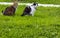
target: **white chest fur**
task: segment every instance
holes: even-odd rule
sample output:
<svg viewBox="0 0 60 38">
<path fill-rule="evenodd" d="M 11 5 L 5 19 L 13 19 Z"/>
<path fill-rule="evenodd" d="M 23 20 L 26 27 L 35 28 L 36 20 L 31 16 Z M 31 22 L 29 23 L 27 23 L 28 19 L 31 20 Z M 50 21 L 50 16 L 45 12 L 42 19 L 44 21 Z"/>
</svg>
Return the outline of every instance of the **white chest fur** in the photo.
<svg viewBox="0 0 60 38">
<path fill-rule="evenodd" d="M 30 6 L 31 10 L 30 14 L 33 16 L 34 16 L 34 14 L 35 10 L 36 10 L 34 6 Z"/>
</svg>

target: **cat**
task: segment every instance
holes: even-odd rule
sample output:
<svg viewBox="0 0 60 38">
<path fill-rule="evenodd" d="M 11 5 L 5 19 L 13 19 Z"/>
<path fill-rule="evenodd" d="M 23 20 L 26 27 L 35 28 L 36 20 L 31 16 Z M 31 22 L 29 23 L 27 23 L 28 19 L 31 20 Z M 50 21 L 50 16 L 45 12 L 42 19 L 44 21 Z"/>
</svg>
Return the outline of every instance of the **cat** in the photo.
<svg viewBox="0 0 60 38">
<path fill-rule="evenodd" d="M 18 1 L 20 0 L 14 0 L 13 3 L 13 5 L 6 7 L 4 11 L 2 9 L 2 14 L 5 15 L 9 16 L 14 15 L 15 15 L 15 12 L 18 5 Z"/>
<path fill-rule="evenodd" d="M 32 5 L 28 6 L 26 6 L 24 10 L 22 15 L 20 16 L 30 15 L 34 16 L 34 11 L 35 13 L 36 8 L 38 5 L 38 3 L 33 3 Z"/>
</svg>

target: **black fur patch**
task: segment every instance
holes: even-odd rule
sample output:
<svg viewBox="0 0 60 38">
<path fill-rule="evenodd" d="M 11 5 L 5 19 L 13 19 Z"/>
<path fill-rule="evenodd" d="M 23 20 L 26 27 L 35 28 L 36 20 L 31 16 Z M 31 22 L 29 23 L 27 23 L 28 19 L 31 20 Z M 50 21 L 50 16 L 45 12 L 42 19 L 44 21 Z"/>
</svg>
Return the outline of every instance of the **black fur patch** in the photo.
<svg viewBox="0 0 60 38">
<path fill-rule="evenodd" d="M 22 15 L 20 16 L 30 15 L 31 8 L 29 7 L 31 6 L 29 6 L 25 8 Z"/>
</svg>

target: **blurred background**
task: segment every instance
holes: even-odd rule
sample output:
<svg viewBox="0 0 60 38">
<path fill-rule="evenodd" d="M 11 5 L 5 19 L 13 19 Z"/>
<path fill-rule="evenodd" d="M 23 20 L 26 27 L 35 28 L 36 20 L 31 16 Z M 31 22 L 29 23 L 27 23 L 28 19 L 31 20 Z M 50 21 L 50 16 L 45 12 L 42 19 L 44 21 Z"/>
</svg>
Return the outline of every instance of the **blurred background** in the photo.
<svg viewBox="0 0 60 38">
<path fill-rule="evenodd" d="M 60 4 L 60 0 L 20 0 L 20 2 L 29 2 L 27 3 L 36 2 L 46 4 Z M 0 2 L 12 2 L 12 0 L 0 0 Z"/>
</svg>

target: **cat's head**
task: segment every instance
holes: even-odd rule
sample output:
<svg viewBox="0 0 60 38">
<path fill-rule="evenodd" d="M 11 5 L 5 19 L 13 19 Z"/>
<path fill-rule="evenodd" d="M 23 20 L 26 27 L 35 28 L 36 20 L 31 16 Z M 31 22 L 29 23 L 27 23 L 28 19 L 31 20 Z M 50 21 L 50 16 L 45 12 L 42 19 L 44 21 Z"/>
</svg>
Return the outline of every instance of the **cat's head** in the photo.
<svg viewBox="0 0 60 38">
<path fill-rule="evenodd" d="M 34 6 L 36 6 L 37 8 L 38 4 L 38 3 L 34 2 L 33 5 Z"/>
</svg>

